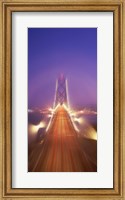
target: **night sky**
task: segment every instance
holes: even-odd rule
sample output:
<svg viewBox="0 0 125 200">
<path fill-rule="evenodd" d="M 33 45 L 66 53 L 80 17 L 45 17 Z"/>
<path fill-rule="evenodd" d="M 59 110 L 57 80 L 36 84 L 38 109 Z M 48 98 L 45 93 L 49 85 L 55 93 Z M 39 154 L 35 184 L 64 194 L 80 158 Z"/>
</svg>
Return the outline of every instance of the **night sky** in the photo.
<svg viewBox="0 0 125 200">
<path fill-rule="evenodd" d="M 55 83 L 60 74 L 63 73 L 68 80 L 69 100 L 70 104 L 73 108 L 78 107 L 90 107 L 96 109 L 97 103 L 97 28 L 29 28 L 28 31 L 28 109 L 39 107 L 37 108 L 44 108 L 49 107 L 53 105 L 55 90 Z"/>
</svg>

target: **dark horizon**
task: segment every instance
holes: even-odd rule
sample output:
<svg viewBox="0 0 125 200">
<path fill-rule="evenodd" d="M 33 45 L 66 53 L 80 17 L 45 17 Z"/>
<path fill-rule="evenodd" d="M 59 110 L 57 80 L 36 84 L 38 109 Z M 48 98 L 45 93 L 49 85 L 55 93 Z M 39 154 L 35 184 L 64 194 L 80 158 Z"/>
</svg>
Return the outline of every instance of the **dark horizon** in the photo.
<svg viewBox="0 0 125 200">
<path fill-rule="evenodd" d="M 68 80 L 68 85 L 69 97 L 70 103 L 72 107 L 90 107 L 96 109 L 97 105 L 97 28 L 29 28 L 28 31 L 28 109 L 37 107 L 42 108 L 51 107 L 53 104 L 55 92 L 55 86 L 56 80 L 61 72 L 65 75 Z"/>
</svg>

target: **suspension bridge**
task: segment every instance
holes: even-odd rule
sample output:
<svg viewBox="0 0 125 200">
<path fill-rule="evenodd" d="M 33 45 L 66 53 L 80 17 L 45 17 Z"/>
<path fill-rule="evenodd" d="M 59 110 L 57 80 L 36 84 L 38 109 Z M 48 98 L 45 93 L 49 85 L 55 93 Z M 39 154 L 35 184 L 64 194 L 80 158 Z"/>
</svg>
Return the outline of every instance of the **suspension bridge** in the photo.
<svg viewBox="0 0 125 200">
<path fill-rule="evenodd" d="M 46 132 L 44 137 L 38 142 L 34 144 L 32 150 L 29 154 L 28 163 L 28 171 L 37 172 L 92 172 L 97 171 L 96 147 L 96 141 L 91 140 L 80 137 L 78 133 L 78 129 L 75 124 L 70 113 L 70 108 L 68 96 L 68 86 L 66 78 L 62 74 L 56 82 L 55 96 L 54 101 L 51 118 L 46 128 Z"/>
</svg>

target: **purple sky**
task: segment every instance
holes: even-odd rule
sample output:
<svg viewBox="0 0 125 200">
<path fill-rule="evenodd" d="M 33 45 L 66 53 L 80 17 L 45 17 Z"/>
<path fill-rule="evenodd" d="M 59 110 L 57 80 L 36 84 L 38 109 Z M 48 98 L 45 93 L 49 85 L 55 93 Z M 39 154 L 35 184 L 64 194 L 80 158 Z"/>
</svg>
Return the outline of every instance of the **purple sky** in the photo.
<svg viewBox="0 0 125 200">
<path fill-rule="evenodd" d="M 33 108 L 37 107 L 41 108 L 53 105 L 55 89 L 55 83 L 58 76 L 62 73 L 66 76 L 68 80 L 68 84 L 69 96 L 70 104 L 74 107 L 91 107 L 96 109 L 97 101 L 97 28 L 29 28 L 28 31 L 28 108 Z"/>
</svg>

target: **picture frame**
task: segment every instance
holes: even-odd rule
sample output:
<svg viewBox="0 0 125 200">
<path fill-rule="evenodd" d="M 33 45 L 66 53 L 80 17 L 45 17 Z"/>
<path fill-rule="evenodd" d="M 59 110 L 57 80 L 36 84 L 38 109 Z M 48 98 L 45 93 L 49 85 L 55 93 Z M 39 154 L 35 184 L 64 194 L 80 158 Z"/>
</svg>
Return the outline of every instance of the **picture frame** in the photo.
<svg viewBox="0 0 125 200">
<path fill-rule="evenodd" d="M 54 198 L 63 199 L 97 199 L 95 198 L 104 199 L 125 199 L 125 176 L 124 172 L 125 162 L 125 146 L 124 148 L 125 136 L 124 132 L 125 130 L 125 113 L 124 98 L 125 70 L 124 68 L 125 64 L 125 4 L 124 0 L 118 0 L 114 1 L 110 0 L 90 1 L 85 0 L 71 1 L 62 0 L 60 1 L 55 1 L 51 0 L 49 1 L 39 0 L 35 1 L 29 0 L 5 0 L 7 1 L 2 0 L 0 3 L 0 45 L 0 62 L 1 66 L 0 68 L 1 109 L 1 113 L 0 136 L 0 180 L 1 178 L 0 187 L 0 195 L 1 199 L 39 199 L 37 198 L 46 199 L 56 199 Z M 93 189 L 87 189 L 83 188 L 77 189 L 76 188 L 72 189 L 65 188 L 57 189 L 36 189 L 34 188 L 30 189 L 12 188 L 12 47 L 12 13 L 15 12 L 30 12 L 45 11 L 49 11 L 54 12 L 59 11 L 63 12 L 67 11 L 90 12 L 113 12 L 113 59 L 114 63 L 113 70 L 114 68 L 113 81 L 113 108 L 114 106 L 113 115 L 114 120 L 113 131 L 114 129 L 113 150 L 114 165 L 113 172 L 113 185 L 114 185 L 112 189 L 99 189 L 101 188 Z"/>
</svg>

